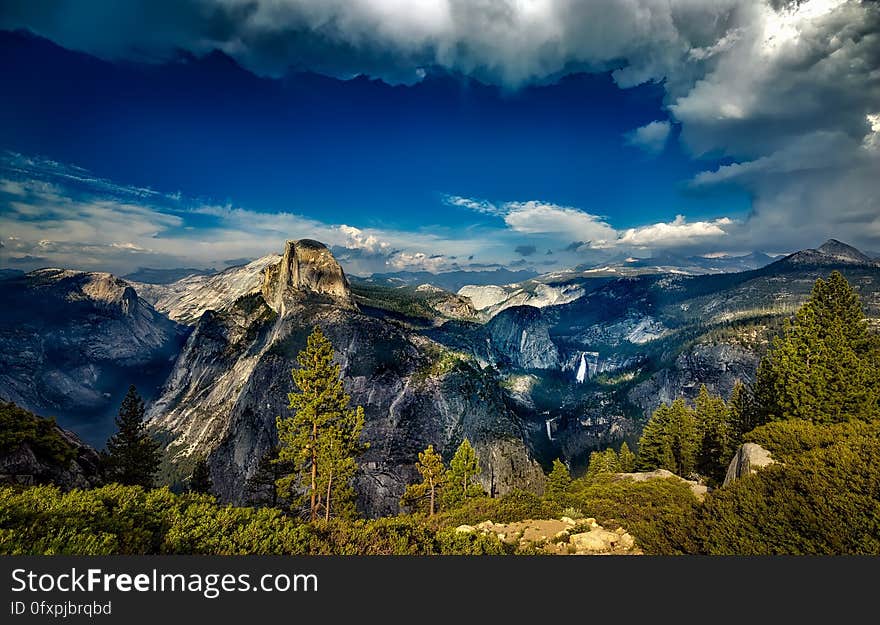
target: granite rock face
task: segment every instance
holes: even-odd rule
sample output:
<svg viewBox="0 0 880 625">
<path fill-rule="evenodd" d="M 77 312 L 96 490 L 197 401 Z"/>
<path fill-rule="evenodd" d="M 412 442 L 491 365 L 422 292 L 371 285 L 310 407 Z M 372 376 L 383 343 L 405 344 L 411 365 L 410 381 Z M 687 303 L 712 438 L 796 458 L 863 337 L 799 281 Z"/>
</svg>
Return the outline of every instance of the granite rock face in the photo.
<svg viewBox="0 0 880 625">
<path fill-rule="evenodd" d="M 298 300 L 311 294 L 327 295 L 334 299 L 336 304 L 353 307 L 349 283 L 341 267 L 324 244 L 308 239 L 288 241 L 281 260 L 278 264 L 266 266 L 261 292 L 266 302 L 275 312 L 284 315 L 289 300 Z"/>
<path fill-rule="evenodd" d="M 560 367 L 560 357 L 558 348 L 550 337 L 550 327 L 544 318 L 540 309 L 529 306 L 517 306 L 505 310 L 494 317 L 485 325 L 488 336 L 488 351 L 494 362 L 523 369 L 556 369 Z"/>
<path fill-rule="evenodd" d="M 771 453 L 758 444 L 752 443 L 745 443 L 738 449 L 729 466 L 723 484 L 725 486 L 745 476 L 756 472 L 760 469 L 775 463 L 776 462 L 772 457 Z"/>
</svg>

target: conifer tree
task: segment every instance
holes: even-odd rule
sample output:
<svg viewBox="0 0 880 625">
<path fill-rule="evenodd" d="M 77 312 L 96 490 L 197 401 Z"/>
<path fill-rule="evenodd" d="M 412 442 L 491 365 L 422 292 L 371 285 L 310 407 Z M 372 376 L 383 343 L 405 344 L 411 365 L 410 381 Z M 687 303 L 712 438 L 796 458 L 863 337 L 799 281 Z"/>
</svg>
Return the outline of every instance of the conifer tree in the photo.
<svg viewBox="0 0 880 625">
<path fill-rule="evenodd" d="M 276 444 L 267 450 L 261 457 L 254 472 L 247 480 L 246 487 L 250 502 L 256 505 L 267 505 L 275 508 L 279 503 L 279 490 L 277 486 L 278 480 L 294 471 L 294 467 L 288 463 L 284 463 L 278 460 L 279 448 Z"/>
<path fill-rule="evenodd" d="M 617 453 L 613 448 L 609 448 L 603 451 L 592 452 L 590 456 L 586 476 L 593 477 L 603 473 L 614 473 L 619 471 L 619 461 Z"/>
<path fill-rule="evenodd" d="M 817 279 L 810 297 L 791 321 L 786 320 L 782 335 L 775 338 L 771 350 L 759 366 L 755 387 L 755 398 L 759 409 L 758 418 L 760 422 L 789 419 L 804 419 L 819 423 L 833 423 L 856 418 L 872 419 L 878 415 L 878 383 L 874 371 L 878 363 L 877 339 L 869 333 L 859 297 L 840 273 L 835 271 L 827 280 Z"/>
<path fill-rule="evenodd" d="M 678 398 L 670 405 L 663 404 L 653 414 L 646 425 L 639 443 L 638 466 L 643 470 L 666 469 L 678 475 L 685 477 L 694 471 L 699 440 L 693 411 L 688 407 L 683 398 Z"/>
<path fill-rule="evenodd" d="M 687 477 L 696 469 L 696 458 L 699 442 L 699 437 L 693 411 L 688 407 L 683 398 L 679 398 L 674 401 L 671 407 L 670 419 L 668 423 L 669 431 L 669 441 L 673 463 L 673 467 L 663 467 L 682 477 Z"/>
<path fill-rule="evenodd" d="M 363 426 L 363 409 L 349 407 L 350 396 L 345 393 L 340 375 L 340 366 L 333 362 L 333 346 L 320 329 L 316 327 L 307 340 L 307 346 L 297 357 L 298 367 L 291 372 L 297 391 L 288 394 L 289 408 L 295 412 L 291 417 L 276 419 L 280 446 L 278 460 L 283 463 L 292 463 L 294 471 L 280 478 L 277 483 L 282 493 L 293 495 L 299 492 L 303 493 L 299 501 L 307 500 L 311 521 L 317 520 L 321 498 L 327 518 L 336 497 L 351 497 L 349 481 L 356 468 L 354 456 L 361 448 L 358 440 Z M 336 505 L 345 503 L 336 499 Z"/>
<path fill-rule="evenodd" d="M 548 476 L 546 490 L 547 499 L 558 502 L 567 491 L 572 481 L 572 478 L 568 469 L 564 463 L 558 458 L 554 459 L 551 471 Z"/>
<path fill-rule="evenodd" d="M 118 431 L 107 441 L 107 453 L 104 457 L 106 473 L 109 479 L 124 485 L 138 485 L 148 488 L 154 487 L 154 477 L 160 466 L 161 458 L 159 443 L 152 439 L 146 428 L 144 404 L 134 385 L 131 385 L 121 405 L 115 421 Z"/>
<path fill-rule="evenodd" d="M 734 449 L 741 445 L 745 434 L 758 426 L 757 411 L 752 390 L 738 379 L 732 391 L 728 404 L 728 421 L 730 425 Z"/>
<path fill-rule="evenodd" d="M 444 488 L 442 498 L 444 506 L 448 509 L 461 505 L 469 498 L 476 497 L 483 494 L 482 487 L 474 481 L 480 472 L 479 462 L 474 449 L 466 437 L 461 443 L 451 461 Z"/>
<path fill-rule="evenodd" d="M 195 465 L 189 484 L 189 491 L 197 493 L 210 494 L 213 488 L 213 483 L 211 479 L 209 467 L 206 458 L 202 457 Z"/>
<path fill-rule="evenodd" d="M 426 449 L 418 454 L 417 470 L 422 477 L 422 482 L 408 486 L 401 501 L 404 506 L 416 506 L 427 499 L 429 516 L 433 516 L 436 511 L 437 496 L 445 484 L 447 472 L 440 454 L 435 452 L 431 444 Z"/>
<path fill-rule="evenodd" d="M 638 460 L 637 465 L 640 470 L 649 471 L 659 468 L 668 468 L 674 464 L 672 456 L 668 430 L 671 417 L 671 407 L 666 404 L 661 404 L 654 412 L 645 426 L 639 441 L 638 450 Z"/>
<path fill-rule="evenodd" d="M 621 445 L 618 456 L 618 471 L 624 473 L 634 472 L 636 469 L 636 456 L 629 448 L 625 440 Z"/>
<path fill-rule="evenodd" d="M 733 434 L 729 419 L 730 412 L 724 400 L 720 396 L 711 395 L 705 385 L 702 385 L 695 403 L 694 411 L 699 439 L 696 462 L 696 469 L 699 474 L 707 477 L 716 482 L 722 481 L 728 464 L 734 452 Z"/>
</svg>

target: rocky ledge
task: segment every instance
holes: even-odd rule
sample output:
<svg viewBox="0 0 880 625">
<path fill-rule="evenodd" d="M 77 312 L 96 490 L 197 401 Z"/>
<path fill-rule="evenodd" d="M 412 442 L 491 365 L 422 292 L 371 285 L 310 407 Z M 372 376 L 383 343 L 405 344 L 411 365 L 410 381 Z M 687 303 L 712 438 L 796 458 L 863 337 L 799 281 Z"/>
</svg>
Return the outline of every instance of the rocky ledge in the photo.
<svg viewBox="0 0 880 625">
<path fill-rule="evenodd" d="M 509 523 L 494 523 L 489 520 L 480 523 L 475 526 L 463 525 L 456 528 L 457 532 L 468 533 L 479 532 L 485 534 L 495 534 L 501 542 L 515 546 L 525 553 L 534 552 L 552 555 L 643 555 L 642 551 L 636 546 L 634 538 L 623 528 L 618 528 L 612 531 L 599 525 L 594 518 L 573 519 L 564 515 L 559 519 L 530 519 Z"/>
</svg>

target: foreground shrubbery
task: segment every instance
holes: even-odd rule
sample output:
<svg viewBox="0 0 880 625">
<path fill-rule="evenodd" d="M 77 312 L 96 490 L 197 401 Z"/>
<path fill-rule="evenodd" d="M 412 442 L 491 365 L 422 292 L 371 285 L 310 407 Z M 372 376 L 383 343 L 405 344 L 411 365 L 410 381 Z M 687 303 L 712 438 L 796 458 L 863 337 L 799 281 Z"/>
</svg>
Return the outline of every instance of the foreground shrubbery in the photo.
<svg viewBox="0 0 880 625">
<path fill-rule="evenodd" d="M 855 422 L 830 425 L 816 425 L 801 420 L 768 424 L 752 432 L 748 438 L 767 447 L 780 462 L 722 488 L 709 496 L 693 517 L 684 519 L 683 528 L 686 539 L 679 544 L 682 551 L 707 554 L 863 554 L 880 555 L 880 424 Z"/>
<path fill-rule="evenodd" d="M 166 489 L 148 490 L 114 484 L 92 490 L 63 493 L 55 487 L 37 487 L 24 489 L 0 488 L 0 554 L 71 554 L 94 555 L 119 554 L 203 554 L 236 555 L 252 554 L 303 555 L 310 554 L 377 555 L 499 554 L 505 552 L 496 538 L 456 533 L 451 529 L 432 529 L 415 519 L 404 517 L 364 521 L 307 524 L 299 522 L 275 509 L 220 506 L 210 496 L 190 494 L 177 496 Z"/>
</svg>

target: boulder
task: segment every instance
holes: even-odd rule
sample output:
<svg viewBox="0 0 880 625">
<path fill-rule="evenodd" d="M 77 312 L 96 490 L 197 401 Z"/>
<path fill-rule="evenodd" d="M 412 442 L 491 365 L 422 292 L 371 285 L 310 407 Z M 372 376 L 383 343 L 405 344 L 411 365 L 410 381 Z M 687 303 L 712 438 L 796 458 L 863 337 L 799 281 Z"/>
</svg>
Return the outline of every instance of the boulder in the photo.
<svg viewBox="0 0 880 625">
<path fill-rule="evenodd" d="M 746 475 L 753 473 L 762 468 L 775 463 L 770 452 L 759 445 L 754 443 L 745 443 L 738 449 L 729 466 L 723 484 L 725 486 Z"/>
<path fill-rule="evenodd" d="M 470 525 L 464 524 L 456 527 L 455 532 L 460 533 L 472 533 L 476 531 L 474 527 Z"/>
<path fill-rule="evenodd" d="M 620 536 L 614 532 L 595 527 L 588 532 L 571 535 L 569 543 L 574 546 L 577 553 L 598 553 L 611 551 L 620 540 Z"/>
</svg>

